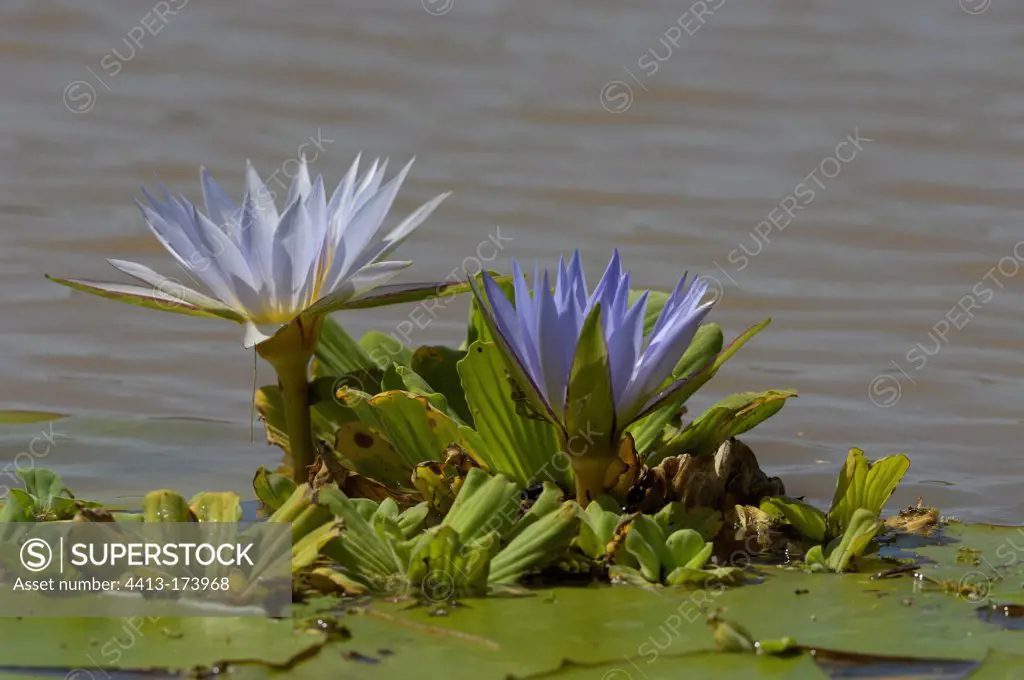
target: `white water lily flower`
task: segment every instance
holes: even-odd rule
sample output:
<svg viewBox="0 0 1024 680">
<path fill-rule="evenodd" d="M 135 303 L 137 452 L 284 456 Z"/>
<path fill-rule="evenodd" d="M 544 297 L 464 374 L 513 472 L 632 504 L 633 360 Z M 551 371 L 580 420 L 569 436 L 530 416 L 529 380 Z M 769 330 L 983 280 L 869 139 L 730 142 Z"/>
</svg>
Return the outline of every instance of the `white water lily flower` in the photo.
<svg viewBox="0 0 1024 680">
<path fill-rule="evenodd" d="M 151 231 L 191 278 L 205 285 L 212 297 L 140 264 L 111 258 L 108 263 L 149 287 L 97 281 L 52 279 L 75 289 L 143 306 L 192 315 L 218 317 L 245 324 L 245 348 L 262 343 L 292 321 L 312 326 L 319 317 L 340 309 L 363 308 L 426 298 L 451 288 L 445 285 L 381 286 L 412 262 L 383 260 L 450 195 L 444 192 L 418 208 L 381 240 L 374 240 L 412 164 L 412 160 L 387 183 L 383 182 L 388 161 L 374 163 L 359 177 L 357 158 L 328 200 L 321 175 L 311 181 L 304 157 L 279 214 L 273 195 L 250 163 L 247 167 L 242 205 L 235 204 L 204 168 L 200 172 L 206 215 L 183 196 L 171 196 L 164 188 L 162 200 L 142 189 L 150 205 L 137 202 Z"/>
</svg>

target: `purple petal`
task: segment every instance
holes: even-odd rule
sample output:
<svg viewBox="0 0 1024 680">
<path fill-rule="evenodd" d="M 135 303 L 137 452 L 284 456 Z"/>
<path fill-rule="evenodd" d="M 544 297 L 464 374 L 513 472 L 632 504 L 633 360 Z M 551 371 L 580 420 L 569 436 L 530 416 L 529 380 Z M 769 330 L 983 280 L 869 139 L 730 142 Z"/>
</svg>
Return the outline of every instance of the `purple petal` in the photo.
<svg viewBox="0 0 1024 680">
<path fill-rule="evenodd" d="M 566 393 L 571 366 L 578 338 L 571 316 L 567 313 L 560 313 L 556 300 L 551 294 L 541 291 L 539 302 L 540 315 L 538 337 L 542 355 L 544 386 L 549 401 L 558 419 L 564 419 Z M 543 282 L 543 290 L 549 290 L 547 273 L 545 272 Z"/>
<path fill-rule="evenodd" d="M 621 404 L 626 389 L 635 371 L 636 362 L 642 345 L 643 331 L 643 315 L 646 305 L 648 294 L 645 290 L 640 298 L 623 316 L 620 322 L 607 339 L 613 395 L 617 409 Z"/>
<path fill-rule="evenodd" d="M 681 310 L 690 312 L 677 315 L 662 331 L 658 338 L 653 338 L 636 369 L 634 378 L 627 387 L 622 402 L 625 417 L 628 421 L 671 374 L 672 370 L 691 342 L 700 324 L 712 307 L 712 302 L 691 310 Z"/>
<path fill-rule="evenodd" d="M 617 290 L 621 276 L 621 260 L 617 249 L 615 249 L 612 257 L 602 277 L 599 281 L 589 299 L 587 309 L 588 313 L 595 303 L 600 303 L 603 310 L 610 310 L 614 294 Z"/>
<path fill-rule="evenodd" d="M 523 352 L 523 361 L 528 368 L 532 377 L 539 383 L 543 383 L 543 374 L 537 342 L 538 335 L 537 322 L 537 312 L 533 309 L 538 302 L 531 298 L 524 274 L 517 261 L 513 258 L 512 265 L 513 271 L 512 275 L 515 297 L 515 310 L 516 314 L 515 323 L 518 329 L 520 346 Z"/>
<path fill-rule="evenodd" d="M 577 307 L 581 310 L 586 307 L 588 295 L 588 291 L 585 273 L 582 264 L 579 250 L 576 250 L 569 264 L 567 274 L 569 279 L 574 285 L 573 293 L 575 294 Z"/>
<path fill-rule="evenodd" d="M 540 384 L 539 377 L 533 371 L 523 341 L 521 328 L 519 327 L 516 310 L 498 285 L 487 272 L 483 272 L 484 289 L 492 311 L 492 316 L 498 329 L 508 340 L 519 361 L 527 369 L 527 374 L 535 383 Z"/>
<path fill-rule="evenodd" d="M 481 273 L 487 298 L 490 303 L 490 307 L 484 302 L 477 285 L 471 277 L 468 282 L 482 310 L 494 323 L 494 331 L 497 331 L 495 341 L 502 349 L 503 353 L 511 360 L 518 369 L 518 373 L 529 382 L 529 386 L 520 386 L 524 389 L 529 388 L 536 394 L 549 415 L 553 417 L 550 398 L 546 395 L 538 382 L 529 372 L 523 362 L 521 352 L 515 345 L 516 341 L 509 333 L 507 327 L 503 329 L 499 314 L 495 313 L 498 305 L 504 308 L 504 314 L 510 318 L 514 318 L 514 312 L 503 292 L 487 271 Z M 503 298 L 505 305 L 501 302 Z"/>
</svg>

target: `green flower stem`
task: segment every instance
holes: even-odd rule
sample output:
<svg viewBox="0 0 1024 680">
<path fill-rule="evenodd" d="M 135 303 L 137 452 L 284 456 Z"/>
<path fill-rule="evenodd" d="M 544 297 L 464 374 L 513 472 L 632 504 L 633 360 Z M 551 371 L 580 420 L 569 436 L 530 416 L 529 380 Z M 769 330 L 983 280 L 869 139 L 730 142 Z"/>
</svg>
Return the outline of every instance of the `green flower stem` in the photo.
<svg viewBox="0 0 1024 680">
<path fill-rule="evenodd" d="M 293 478 L 296 483 L 308 482 L 309 469 L 315 461 L 315 449 L 312 434 L 312 429 L 308 395 L 309 385 L 305 366 L 292 366 L 286 369 L 276 367 L 284 408 L 293 467 Z"/>
<path fill-rule="evenodd" d="M 575 477 L 576 491 L 576 501 L 585 508 L 593 500 L 606 491 L 608 487 L 614 485 L 615 479 L 608 479 L 612 472 L 620 462 L 617 456 L 605 454 L 595 455 L 596 452 L 588 452 L 584 455 L 569 455 Z"/>
<path fill-rule="evenodd" d="M 308 481 L 309 472 L 316 459 L 316 450 L 312 433 L 309 392 L 309 365 L 323 324 L 322 317 L 309 321 L 298 317 L 269 339 L 255 346 L 257 353 L 271 364 L 276 371 L 284 408 L 294 480 L 298 485 Z"/>
</svg>

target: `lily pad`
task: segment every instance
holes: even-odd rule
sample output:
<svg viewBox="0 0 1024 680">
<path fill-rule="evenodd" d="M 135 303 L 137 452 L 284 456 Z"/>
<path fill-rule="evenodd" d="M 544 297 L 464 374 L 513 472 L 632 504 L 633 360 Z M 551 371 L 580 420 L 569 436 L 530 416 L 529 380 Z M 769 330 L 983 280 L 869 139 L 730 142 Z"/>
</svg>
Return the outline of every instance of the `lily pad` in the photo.
<svg viewBox="0 0 1024 680">
<path fill-rule="evenodd" d="M 303 654 L 315 651 L 328 637 L 322 632 L 298 627 L 290 620 L 220 618 L 213 620 L 199 618 L 179 619 L 141 616 L 129 619 L 40 619 L 0 620 L 0 632 L 5 642 L 0 649 L 0 668 L 39 669 L 61 669 L 60 677 L 102 677 L 104 670 L 145 669 L 184 671 L 199 667 L 209 667 L 230 659 L 252 663 L 284 665 Z"/>
</svg>

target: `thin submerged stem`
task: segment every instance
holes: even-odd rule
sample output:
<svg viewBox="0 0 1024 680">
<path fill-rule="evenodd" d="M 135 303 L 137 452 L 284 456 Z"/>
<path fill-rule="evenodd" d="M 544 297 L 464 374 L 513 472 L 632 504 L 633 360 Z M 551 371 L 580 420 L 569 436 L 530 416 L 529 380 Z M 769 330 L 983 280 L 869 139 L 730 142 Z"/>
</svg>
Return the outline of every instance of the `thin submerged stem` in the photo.
<svg viewBox="0 0 1024 680">
<path fill-rule="evenodd" d="M 312 430 L 309 393 L 309 365 L 323 324 L 322 317 L 306 322 L 299 316 L 271 338 L 256 346 L 257 353 L 272 365 L 276 372 L 283 402 L 294 480 L 298 485 L 308 481 L 309 472 L 316 459 L 316 451 Z"/>
</svg>

